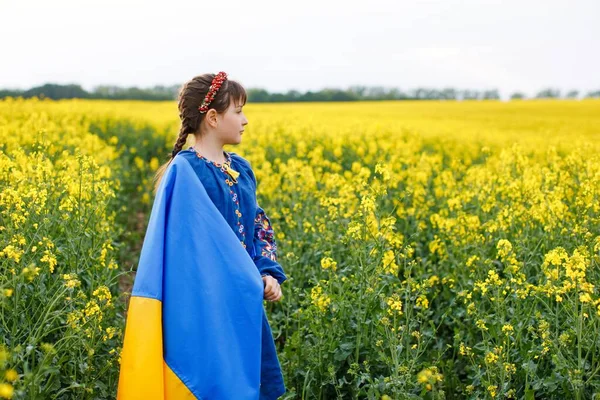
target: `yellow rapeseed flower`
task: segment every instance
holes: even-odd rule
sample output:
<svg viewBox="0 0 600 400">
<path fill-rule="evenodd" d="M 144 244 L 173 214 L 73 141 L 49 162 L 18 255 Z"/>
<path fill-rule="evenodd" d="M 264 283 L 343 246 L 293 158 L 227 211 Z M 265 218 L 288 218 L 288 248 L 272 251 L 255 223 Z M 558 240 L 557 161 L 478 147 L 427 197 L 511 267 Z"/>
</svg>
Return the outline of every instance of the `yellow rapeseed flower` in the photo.
<svg viewBox="0 0 600 400">
<path fill-rule="evenodd" d="M 324 312 L 331 303 L 331 298 L 323 292 L 323 288 L 319 285 L 315 285 L 311 290 L 311 298 L 312 304 L 316 306 L 319 311 Z"/>
<path fill-rule="evenodd" d="M 498 252 L 498 256 L 502 259 L 506 259 L 512 250 L 512 246 L 511 242 L 505 239 L 500 239 L 502 240 L 499 240 L 496 247 Z"/>
<path fill-rule="evenodd" d="M 388 314 L 391 315 L 398 314 L 396 315 L 401 315 L 403 314 L 402 309 L 402 302 L 399 295 L 395 293 L 394 294 L 386 299 L 386 301 L 388 305 Z"/>
<path fill-rule="evenodd" d="M 488 364 L 493 364 L 497 362 L 498 361 L 498 357 L 495 353 L 491 352 L 488 352 L 485 357 L 485 362 Z"/>
<path fill-rule="evenodd" d="M 324 269 L 330 269 L 335 272 L 337 268 L 337 262 L 335 261 L 330 257 L 325 257 L 321 259 L 321 267 Z"/>
<path fill-rule="evenodd" d="M 508 335 L 509 334 L 513 332 L 514 330 L 513 326 L 510 324 L 505 324 L 502 328 L 502 332 Z"/>
<path fill-rule="evenodd" d="M 12 385 L 5 383 L 0 383 L 0 397 L 7 399 L 12 399 L 14 392 Z"/>
<path fill-rule="evenodd" d="M 5 378 L 7 381 L 12 382 L 16 381 L 18 378 L 18 373 L 16 370 L 12 369 L 8 369 L 5 373 Z"/>
</svg>

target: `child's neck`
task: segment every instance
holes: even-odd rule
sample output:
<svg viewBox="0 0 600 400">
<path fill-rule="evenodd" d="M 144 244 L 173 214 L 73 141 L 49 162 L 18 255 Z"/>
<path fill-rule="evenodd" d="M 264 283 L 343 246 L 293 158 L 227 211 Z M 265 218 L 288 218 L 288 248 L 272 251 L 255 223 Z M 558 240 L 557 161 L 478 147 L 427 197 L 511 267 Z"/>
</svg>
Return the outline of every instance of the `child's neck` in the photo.
<svg viewBox="0 0 600 400">
<path fill-rule="evenodd" d="M 199 153 L 208 160 L 213 161 L 219 164 L 222 164 L 227 161 L 226 156 L 225 158 L 223 147 L 220 145 L 211 146 L 207 146 L 207 144 L 203 143 L 197 143 L 192 147 Z"/>
</svg>

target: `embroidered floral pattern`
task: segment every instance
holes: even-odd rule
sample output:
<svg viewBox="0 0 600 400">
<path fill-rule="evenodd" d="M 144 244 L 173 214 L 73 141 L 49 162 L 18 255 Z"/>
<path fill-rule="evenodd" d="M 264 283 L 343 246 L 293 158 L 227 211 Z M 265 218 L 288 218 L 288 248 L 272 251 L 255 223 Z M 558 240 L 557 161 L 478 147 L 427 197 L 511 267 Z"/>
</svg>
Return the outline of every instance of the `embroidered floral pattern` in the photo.
<svg viewBox="0 0 600 400">
<path fill-rule="evenodd" d="M 267 257 L 275 262 L 277 258 L 276 250 L 277 252 L 277 247 L 276 243 L 274 239 L 274 232 L 269 219 L 263 211 L 257 213 L 255 220 L 255 236 L 260 242 L 261 251 L 261 255 Z"/>
<path fill-rule="evenodd" d="M 232 196 L 232 200 L 234 203 L 236 208 L 235 211 L 238 221 L 237 220 L 238 229 L 237 234 L 238 232 L 241 236 L 241 240 L 240 241 L 243 247 L 245 248 L 247 247 L 245 243 L 245 233 L 244 226 L 241 221 L 242 214 L 239 209 L 239 202 L 237 194 L 231 189 L 230 188 L 230 193 Z M 229 186 L 233 184 L 228 182 Z"/>
</svg>

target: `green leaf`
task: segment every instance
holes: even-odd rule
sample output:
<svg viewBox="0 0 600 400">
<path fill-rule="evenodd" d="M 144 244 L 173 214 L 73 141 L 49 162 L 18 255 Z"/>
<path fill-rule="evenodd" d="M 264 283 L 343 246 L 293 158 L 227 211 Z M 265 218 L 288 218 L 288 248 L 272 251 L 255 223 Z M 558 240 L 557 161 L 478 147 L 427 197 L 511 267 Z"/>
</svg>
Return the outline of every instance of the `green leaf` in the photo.
<svg viewBox="0 0 600 400">
<path fill-rule="evenodd" d="M 535 400 L 534 390 L 532 389 L 526 389 L 525 392 L 525 397 L 524 395 L 525 400 Z"/>
</svg>

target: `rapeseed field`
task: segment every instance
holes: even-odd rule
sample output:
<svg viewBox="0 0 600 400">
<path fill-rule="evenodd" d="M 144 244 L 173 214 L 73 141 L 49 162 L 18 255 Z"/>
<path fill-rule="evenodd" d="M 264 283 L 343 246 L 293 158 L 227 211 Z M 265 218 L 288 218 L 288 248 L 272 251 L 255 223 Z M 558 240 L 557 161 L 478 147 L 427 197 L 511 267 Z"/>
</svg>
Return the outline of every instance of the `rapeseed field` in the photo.
<svg viewBox="0 0 600 400">
<path fill-rule="evenodd" d="M 457 101 L 249 104 L 244 108 L 249 122 L 240 145 L 225 147 L 249 159 L 258 180 L 258 199 L 273 223 L 279 261 L 288 275 L 281 302 L 266 304 L 288 389 L 284 399 L 593 398 L 600 390 L 600 100 L 591 100 Z M 152 173 L 167 159 L 179 129 L 176 102 L 6 99 L 0 103 L 0 398 L 113 399 L 116 392 L 127 292 L 153 199 Z"/>
</svg>

